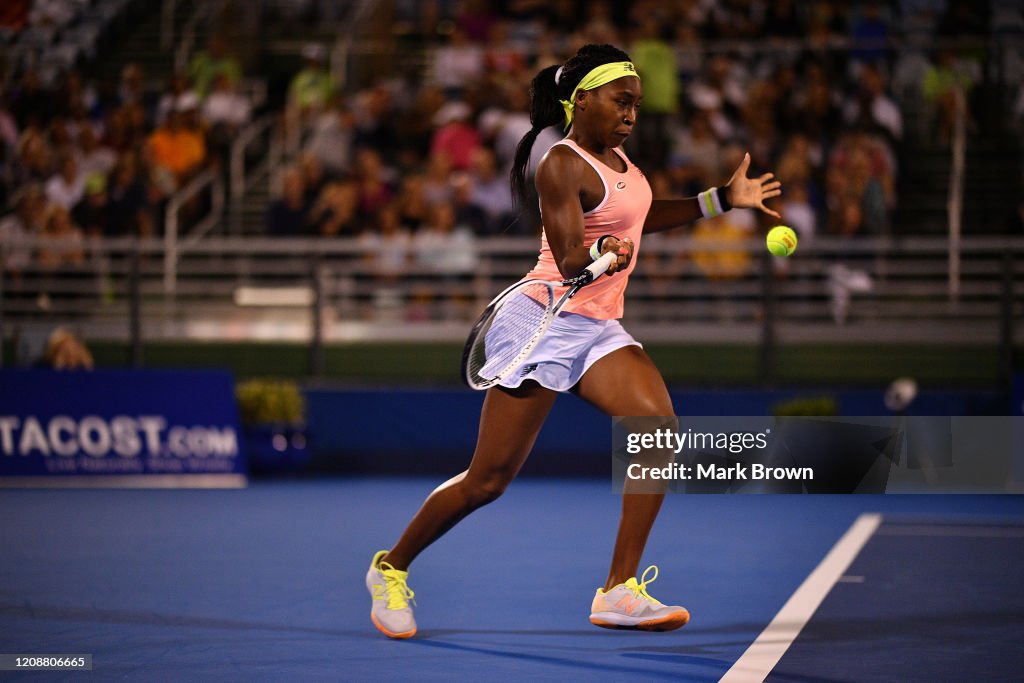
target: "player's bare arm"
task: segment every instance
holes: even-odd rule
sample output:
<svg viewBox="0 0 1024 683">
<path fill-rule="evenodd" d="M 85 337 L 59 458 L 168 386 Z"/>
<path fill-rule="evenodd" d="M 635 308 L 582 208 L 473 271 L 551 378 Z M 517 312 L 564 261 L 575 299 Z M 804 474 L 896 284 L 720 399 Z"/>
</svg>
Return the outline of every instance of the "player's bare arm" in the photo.
<svg viewBox="0 0 1024 683">
<path fill-rule="evenodd" d="M 560 272 L 564 278 L 570 278 L 578 274 L 592 262 L 588 245 L 584 245 L 584 206 L 590 208 L 599 204 L 604 194 L 604 187 L 594 171 L 581 157 L 564 146 L 558 145 L 549 150 L 538 166 L 535 179 L 545 233 Z M 617 252 L 620 257 L 607 271 L 613 273 L 627 266 L 632 257 L 632 242 L 608 236 L 602 244 L 602 253 Z"/>
<path fill-rule="evenodd" d="M 756 178 L 747 177 L 751 156 L 747 153 L 725 187 L 719 189 L 726 193 L 726 197 L 732 208 L 748 208 L 757 209 L 777 219 L 781 219 L 781 215 L 765 205 L 765 201 L 781 194 L 781 184 L 770 171 Z M 690 224 L 703 217 L 697 197 L 682 199 L 666 199 L 654 200 L 644 226 L 644 233 L 658 232 Z"/>
</svg>

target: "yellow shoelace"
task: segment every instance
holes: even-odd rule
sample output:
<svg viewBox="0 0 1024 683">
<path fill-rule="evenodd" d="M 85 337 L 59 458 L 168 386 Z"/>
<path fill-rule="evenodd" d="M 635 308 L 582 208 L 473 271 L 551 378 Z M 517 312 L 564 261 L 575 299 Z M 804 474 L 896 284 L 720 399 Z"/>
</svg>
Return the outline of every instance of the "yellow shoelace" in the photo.
<svg viewBox="0 0 1024 683">
<path fill-rule="evenodd" d="M 407 586 L 407 573 L 396 569 L 388 563 L 382 561 L 377 567 L 385 580 L 384 589 L 387 596 L 387 608 L 394 610 L 406 608 L 411 600 L 415 604 L 413 591 Z"/>
<path fill-rule="evenodd" d="M 635 597 L 643 597 L 653 602 L 659 602 L 647 593 L 646 586 L 656 580 L 658 573 L 658 568 L 654 565 L 650 565 L 643 573 L 639 582 L 632 578 L 633 585 L 630 585 L 630 581 L 626 582 L 627 587 L 631 588 Z M 648 573 L 653 570 L 654 574 L 649 580 L 645 580 Z"/>
</svg>

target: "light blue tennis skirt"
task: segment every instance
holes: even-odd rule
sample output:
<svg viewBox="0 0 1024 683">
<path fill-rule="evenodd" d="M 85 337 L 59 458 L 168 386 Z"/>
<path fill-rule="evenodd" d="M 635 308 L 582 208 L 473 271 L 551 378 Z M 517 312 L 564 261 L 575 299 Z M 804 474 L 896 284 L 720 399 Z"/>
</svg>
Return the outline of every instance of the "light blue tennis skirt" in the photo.
<svg viewBox="0 0 1024 683">
<path fill-rule="evenodd" d="M 597 360 L 620 348 L 628 346 L 642 346 L 622 326 L 617 319 L 601 320 L 577 314 L 563 312 L 557 316 L 544 336 L 525 361 L 506 379 L 498 384 L 508 388 L 516 388 L 525 380 L 533 380 L 546 388 L 561 392 L 571 389 Z M 485 342 L 488 347 L 502 344 L 502 329 L 499 321 L 488 333 Z"/>
</svg>

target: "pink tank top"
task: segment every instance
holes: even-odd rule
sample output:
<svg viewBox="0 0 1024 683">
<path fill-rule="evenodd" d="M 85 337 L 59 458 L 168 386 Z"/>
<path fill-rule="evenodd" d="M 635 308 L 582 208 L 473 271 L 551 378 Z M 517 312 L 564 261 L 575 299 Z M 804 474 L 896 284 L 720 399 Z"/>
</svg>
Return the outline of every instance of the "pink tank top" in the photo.
<svg viewBox="0 0 1024 683">
<path fill-rule="evenodd" d="M 621 239 L 629 237 L 635 245 L 633 258 L 629 266 L 623 271 L 601 277 L 579 291 L 562 310 L 597 319 L 615 319 L 623 317 L 624 294 L 630 274 L 638 262 L 642 231 L 652 200 L 652 191 L 642 172 L 630 162 L 620 148 L 614 150 L 625 162 L 627 171 L 620 173 L 614 170 L 569 139 L 562 139 L 558 144 L 569 146 L 594 168 L 600 177 L 605 189 L 604 199 L 592 210 L 584 213 L 584 245 L 588 248 L 602 235 L 612 235 Z M 562 279 L 544 232 L 538 262 L 525 278 L 555 281 Z M 563 288 L 556 288 L 556 300 L 563 292 Z"/>
</svg>

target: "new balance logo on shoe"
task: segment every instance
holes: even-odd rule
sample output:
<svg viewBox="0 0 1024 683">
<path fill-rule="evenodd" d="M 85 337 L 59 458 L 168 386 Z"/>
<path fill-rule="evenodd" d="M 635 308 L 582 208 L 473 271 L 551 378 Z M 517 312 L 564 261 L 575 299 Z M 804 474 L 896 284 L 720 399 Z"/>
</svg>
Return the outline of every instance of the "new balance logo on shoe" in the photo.
<svg viewBox="0 0 1024 683">
<path fill-rule="evenodd" d="M 630 600 L 629 596 L 624 596 L 615 606 L 616 609 L 624 609 L 626 613 L 632 615 L 635 608 L 642 606 L 644 599 L 642 598 L 637 598 L 633 600 Z"/>
</svg>

